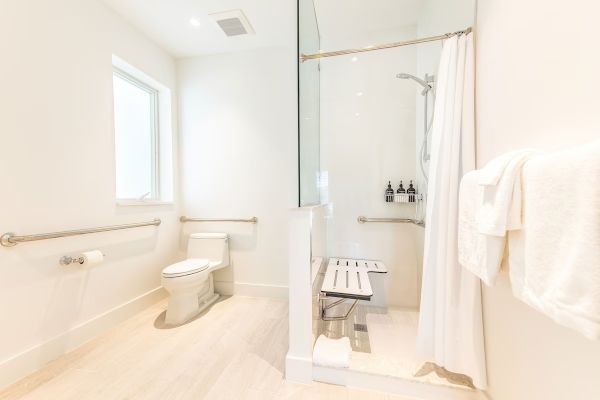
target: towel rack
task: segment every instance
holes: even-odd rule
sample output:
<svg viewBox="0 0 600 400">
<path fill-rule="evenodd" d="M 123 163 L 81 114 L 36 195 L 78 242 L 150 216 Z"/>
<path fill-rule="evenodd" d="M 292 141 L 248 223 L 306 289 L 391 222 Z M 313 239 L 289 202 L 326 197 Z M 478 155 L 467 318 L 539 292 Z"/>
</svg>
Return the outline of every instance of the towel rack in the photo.
<svg viewBox="0 0 600 400">
<path fill-rule="evenodd" d="M 153 219 L 155 220 L 145 222 L 126 224 L 83 229 L 46 233 L 41 234 L 25 235 L 21 236 L 11 232 L 3 234 L 0 238 L 0 244 L 5 247 L 11 247 L 19 244 L 17 243 L 43 240 L 57 238 L 95 233 L 119 230 L 142 227 L 149 226 L 157 226 L 161 224 L 161 219 Z"/>
<path fill-rule="evenodd" d="M 257 217 L 252 217 L 248 219 L 244 219 L 222 218 L 193 218 L 185 216 L 181 216 L 179 221 L 183 223 L 188 222 L 233 222 L 250 223 L 255 224 L 259 221 Z"/>
<path fill-rule="evenodd" d="M 363 216 L 359 216 L 357 219 L 358 223 L 372 223 L 370 222 L 377 223 L 410 223 L 419 226 L 424 227 L 425 225 L 424 221 L 414 220 L 416 219 L 398 218 L 370 218 Z"/>
</svg>

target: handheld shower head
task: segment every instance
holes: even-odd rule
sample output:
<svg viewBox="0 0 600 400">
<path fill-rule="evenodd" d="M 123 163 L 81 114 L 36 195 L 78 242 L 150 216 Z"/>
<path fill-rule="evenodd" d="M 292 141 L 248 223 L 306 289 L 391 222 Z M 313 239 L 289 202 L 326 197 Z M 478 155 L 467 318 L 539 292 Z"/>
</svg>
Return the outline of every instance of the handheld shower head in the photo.
<svg viewBox="0 0 600 400">
<path fill-rule="evenodd" d="M 400 79 L 412 79 L 424 88 L 422 92 L 423 95 L 427 93 L 428 91 L 432 89 L 432 85 L 428 82 L 431 77 L 431 82 L 433 82 L 433 78 L 428 75 L 426 75 L 426 77 L 427 81 L 419 78 L 413 75 L 406 73 L 399 73 L 395 76 Z"/>
</svg>

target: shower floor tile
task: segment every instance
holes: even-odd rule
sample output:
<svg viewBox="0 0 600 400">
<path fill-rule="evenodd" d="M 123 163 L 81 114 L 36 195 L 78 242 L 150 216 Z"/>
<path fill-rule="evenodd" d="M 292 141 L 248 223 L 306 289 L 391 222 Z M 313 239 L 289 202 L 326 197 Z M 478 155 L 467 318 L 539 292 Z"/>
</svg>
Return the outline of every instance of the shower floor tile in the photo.
<svg viewBox="0 0 600 400">
<path fill-rule="evenodd" d="M 468 382 L 459 383 L 460 379 L 448 380 L 448 376 L 444 375 L 440 368 L 427 370 L 427 374 L 423 376 L 416 376 L 417 372 L 422 371 L 423 364 L 416 359 L 416 341 L 419 315 L 418 311 L 410 309 L 373 307 L 365 305 L 359 305 L 347 321 L 318 321 L 317 337 L 320 333 L 330 338 L 349 337 L 353 351 L 351 355 L 350 370 L 417 381 L 430 384 L 469 389 Z M 345 313 L 351 304 L 347 303 L 328 311 L 330 315 Z M 366 325 L 367 331 L 355 330 L 355 325 Z"/>
</svg>

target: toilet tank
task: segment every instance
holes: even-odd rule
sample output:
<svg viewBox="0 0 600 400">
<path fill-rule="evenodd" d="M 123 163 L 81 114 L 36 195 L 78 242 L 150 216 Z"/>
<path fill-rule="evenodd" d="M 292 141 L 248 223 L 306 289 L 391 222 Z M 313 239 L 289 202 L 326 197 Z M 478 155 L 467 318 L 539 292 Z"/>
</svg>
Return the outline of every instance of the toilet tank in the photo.
<svg viewBox="0 0 600 400">
<path fill-rule="evenodd" d="M 228 235 L 225 233 L 194 233 L 190 235 L 188 242 L 187 258 L 195 258 L 208 259 L 212 268 L 219 268 L 229 266 L 229 256 Z"/>
</svg>

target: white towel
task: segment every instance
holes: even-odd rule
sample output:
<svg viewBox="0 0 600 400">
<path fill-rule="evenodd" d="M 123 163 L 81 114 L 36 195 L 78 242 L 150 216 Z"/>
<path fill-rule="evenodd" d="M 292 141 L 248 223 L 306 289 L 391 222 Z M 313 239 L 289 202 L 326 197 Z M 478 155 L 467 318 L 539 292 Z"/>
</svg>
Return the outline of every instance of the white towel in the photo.
<svg viewBox="0 0 600 400">
<path fill-rule="evenodd" d="M 322 366 L 338 368 L 348 368 L 350 365 L 350 357 L 352 350 L 348 336 L 337 339 L 330 339 L 323 335 L 320 335 L 315 343 L 313 351 L 313 363 Z"/>
<path fill-rule="evenodd" d="M 587 146 L 540 156 L 529 161 L 523 168 L 523 230 L 509 232 L 509 265 L 511 282 L 515 296 L 547 315 L 558 323 L 577 330 L 592 339 L 600 340 L 600 140 Z"/>
<path fill-rule="evenodd" d="M 476 217 L 482 204 L 484 188 L 478 184 L 482 171 L 476 170 L 468 173 L 463 177 L 460 185 L 459 204 L 458 247 L 459 263 L 465 268 L 481 279 L 487 286 L 493 286 L 503 258 L 506 238 L 504 237 L 486 235 L 479 232 Z"/>
<path fill-rule="evenodd" d="M 481 171 L 478 181 L 483 187 L 483 199 L 477 215 L 478 229 L 480 233 L 504 237 L 507 231 L 521 229 L 521 169 L 524 163 L 538 152 L 531 150 L 518 150 L 503 155 L 489 162 Z"/>
<path fill-rule="evenodd" d="M 485 167 L 479 175 L 478 180 L 478 184 L 486 186 L 494 186 L 498 184 L 510 162 L 514 159 L 529 155 L 538 152 L 533 149 L 519 149 L 503 154 L 488 162 Z"/>
</svg>

